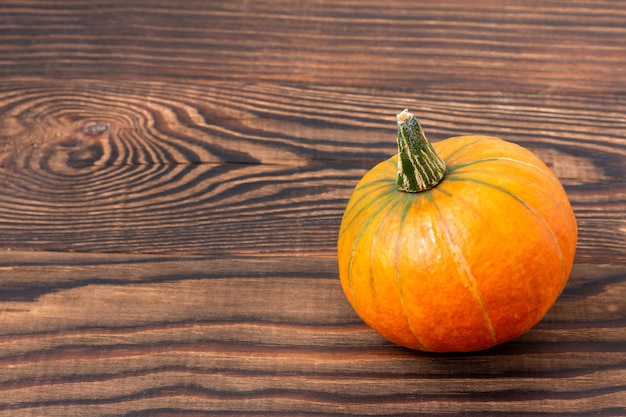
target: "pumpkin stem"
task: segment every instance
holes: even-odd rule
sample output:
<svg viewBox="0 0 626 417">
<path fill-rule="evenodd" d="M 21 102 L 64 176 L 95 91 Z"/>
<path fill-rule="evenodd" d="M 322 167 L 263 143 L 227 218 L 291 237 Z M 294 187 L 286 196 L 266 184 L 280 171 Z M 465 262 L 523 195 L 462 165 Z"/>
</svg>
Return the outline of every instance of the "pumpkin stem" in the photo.
<svg viewBox="0 0 626 417">
<path fill-rule="evenodd" d="M 414 193 L 430 189 L 437 185 L 444 177 L 446 169 L 445 163 L 426 138 L 417 118 L 406 109 L 397 115 L 398 131 L 398 157 L 397 186 L 400 191 Z"/>
</svg>

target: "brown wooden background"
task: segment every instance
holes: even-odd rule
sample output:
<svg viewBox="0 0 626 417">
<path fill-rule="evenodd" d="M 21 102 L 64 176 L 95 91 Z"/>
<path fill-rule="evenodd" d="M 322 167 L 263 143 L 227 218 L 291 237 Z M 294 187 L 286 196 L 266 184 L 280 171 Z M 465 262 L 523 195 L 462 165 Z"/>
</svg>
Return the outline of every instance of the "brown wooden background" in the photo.
<svg viewBox="0 0 626 417">
<path fill-rule="evenodd" d="M 626 3 L 606 0 L 495 1 L 293 0 L 165 1 L 7 1 L 0 1 L 0 416 L 281 416 L 329 415 L 460 416 L 624 416 L 626 406 Z M 407 106 L 418 115 L 431 140 L 471 133 L 495 135 L 525 145 L 546 161 L 564 183 L 579 221 L 580 239 L 571 281 L 555 306 L 536 328 L 511 343 L 474 354 L 435 355 L 412 352 L 389 344 L 363 324 L 345 301 L 337 276 L 335 248 L 341 213 L 357 180 L 376 163 L 395 152 L 395 114 Z"/>
</svg>

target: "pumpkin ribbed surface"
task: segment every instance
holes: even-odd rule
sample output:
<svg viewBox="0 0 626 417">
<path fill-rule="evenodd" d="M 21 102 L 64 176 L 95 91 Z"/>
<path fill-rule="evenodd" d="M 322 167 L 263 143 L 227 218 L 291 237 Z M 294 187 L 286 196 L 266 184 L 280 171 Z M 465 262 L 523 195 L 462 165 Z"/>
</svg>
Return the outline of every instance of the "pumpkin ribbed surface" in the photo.
<svg viewBox="0 0 626 417">
<path fill-rule="evenodd" d="M 359 316 L 388 340 L 405 347 L 427 351 L 470 351 L 484 349 L 517 337 L 540 321 L 553 304 L 565 286 L 572 267 L 577 237 L 576 220 L 564 190 L 556 176 L 533 153 L 517 145 L 494 137 L 464 136 L 451 138 L 432 144 L 437 153 L 446 163 L 445 177 L 435 187 L 421 192 L 402 192 L 396 187 L 398 156 L 379 164 L 366 174 L 357 185 L 344 213 L 338 241 L 338 261 L 342 287 L 349 301 Z"/>
</svg>

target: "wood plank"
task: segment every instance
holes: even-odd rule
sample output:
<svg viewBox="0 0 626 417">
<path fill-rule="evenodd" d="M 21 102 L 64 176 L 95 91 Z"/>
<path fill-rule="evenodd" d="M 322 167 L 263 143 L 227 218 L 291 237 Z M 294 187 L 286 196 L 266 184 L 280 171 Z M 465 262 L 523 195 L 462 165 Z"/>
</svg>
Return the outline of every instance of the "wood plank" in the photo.
<svg viewBox="0 0 626 417">
<path fill-rule="evenodd" d="M 5 253 L 0 263 L 0 366 L 0 416 L 118 414 L 166 416 L 207 414 L 242 415 L 313 415 L 317 413 L 349 415 L 455 414 L 474 415 L 573 415 L 584 414 L 617 415 L 624 413 L 626 344 L 626 271 L 623 267 L 576 264 L 570 282 L 555 306 L 537 327 L 515 341 L 480 353 L 440 355 L 414 352 L 391 345 L 362 323 L 347 304 L 337 279 L 335 260 L 326 258 L 270 257 L 223 258 L 17 252 Z"/>
<path fill-rule="evenodd" d="M 452 136 L 479 134 L 496 136 L 525 146 L 537 153 L 561 178 L 595 179 L 626 178 L 626 96 L 620 94 L 598 95 L 549 95 L 477 91 L 420 90 L 413 86 L 405 91 L 381 90 L 356 90 L 343 87 L 292 87 L 270 84 L 248 84 L 216 83 L 212 84 L 82 81 L 62 82 L 16 79 L 0 80 L 0 165 L 28 168 L 42 168 L 56 175 L 84 175 L 91 169 L 102 166 L 156 165 L 218 163 L 304 165 L 311 161 L 362 161 L 374 164 L 395 153 L 396 114 L 406 107 L 419 116 L 430 140 L 436 141 Z"/>
<path fill-rule="evenodd" d="M 329 248 L 335 241 L 342 207 L 357 177 L 355 167 L 315 165 L 300 167 L 231 164 L 225 165 L 139 165 L 128 167 L 108 167 L 96 169 L 88 174 L 73 176 L 54 176 L 38 170 L 19 170 L 0 169 L 0 189 L 4 196 L 0 204 L 0 239 L 4 249 L 169 253 L 289 253 L 305 252 L 330 255 Z"/>
<path fill-rule="evenodd" d="M 407 83 L 419 89 L 430 88 L 505 91 L 552 91 L 625 92 L 624 51 L 626 44 L 625 9 L 618 3 L 606 0 L 548 1 L 539 2 L 486 0 L 470 2 L 455 0 L 437 1 L 408 8 L 404 1 L 346 0 L 329 2 L 319 1 L 294 4 L 286 1 L 212 1 L 210 7 L 201 1 L 172 2 L 161 0 L 134 2 L 123 1 L 62 3 L 49 1 L 4 2 L 0 7 L 0 33 L 5 41 L 0 44 L 0 78 L 12 76 L 38 76 L 73 79 L 78 78 L 154 80 L 237 80 L 244 83 L 266 81 L 284 84 L 349 85 L 364 88 L 404 88 Z"/>
<path fill-rule="evenodd" d="M 61 175 L 37 169 L 0 168 L 0 240 L 3 250 L 33 250 L 199 254 L 293 254 L 329 257 L 336 256 L 337 234 L 345 206 L 354 186 L 367 169 L 363 164 L 327 162 L 298 167 L 255 164 L 146 165 L 98 167 L 73 175 Z M 626 263 L 623 245 L 626 234 L 626 180 L 583 182 L 576 180 L 563 180 L 577 217 L 580 232 L 576 262 L 611 263 Z"/>
</svg>

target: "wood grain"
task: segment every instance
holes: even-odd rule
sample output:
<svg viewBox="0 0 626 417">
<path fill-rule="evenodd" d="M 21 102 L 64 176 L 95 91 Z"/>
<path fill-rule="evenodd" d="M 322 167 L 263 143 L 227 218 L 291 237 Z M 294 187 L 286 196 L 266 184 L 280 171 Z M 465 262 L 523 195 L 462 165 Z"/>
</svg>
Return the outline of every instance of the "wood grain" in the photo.
<svg viewBox="0 0 626 417">
<path fill-rule="evenodd" d="M 17 252 L 0 262 L 2 334 L 0 338 L 0 415 L 191 415 L 215 413 L 230 415 L 310 414 L 377 415 L 384 409 L 386 415 L 464 413 L 472 415 L 487 411 L 492 415 L 581 414 L 617 415 L 625 411 L 626 309 L 621 301 L 626 295 L 626 275 L 623 268 L 578 264 L 560 301 L 537 328 L 515 341 L 492 350 L 469 355 L 432 355 L 413 352 L 391 345 L 366 326 L 356 316 L 341 293 L 334 259 L 251 257 L 227 260 L 211 257 L 162 258 L 150 256 L 47 253 L 34 258 L 30 252 Z"/>
<path fill-rule="evenodd" d="M 66 82 L 26 81 L 16 78 L 0 80 L 0 147 L 3 166 L 35 167 L 43 165 L 76 170 L 93 166 L 214 163 L 226 162 L 256 164 L 301 164 L 311 161 L 365 161 L 376 163 L 396 152 L 395 137 L 395 114 L 408 107 L 419 116 L 431 141 L 467 134 L 488 134 L 522 144 L 538 153 L 561 178 L 624 178 L 626 155 L 626 99 L 620 94 L 597 95 L 553 94 L 546 96 L 510 92 L 422 90 L 408 84 L 405 91 L 385 90 L 362 91 L 343 87 L 328 88 L 226 83 L 199 84 L 181 83 L 81 81 Z"/>
<path fill-rule="evenodd" d="M 299 2 L 281 1 L 211 1 L 210 7 L 200 0 L 173 2 L 163 0 L 91 2 L 87 8 L 80 3 L 63 3 L 48 1 L 4 2 L 0 10 L 0 24 L 7 42 L 0 44 L 1 72 L 6 76 L 24 76 L 108 79 L 112 77 L 120 78 L 170 80 L 238 80 L 242 82 L 300 83 L 322 85 L 349 85 L 365 88 L 403 88 L 407 85 L 453 89 L 492 90 L 625 92 L 626 74 L 623 68 L 623 52 L 626 45 L 625 9 L 618 3 L 606 0 L 548 1 L 477 1 L 450 0 L 409 5 L 399 1 L 355 0 Z"/>
</svg>

